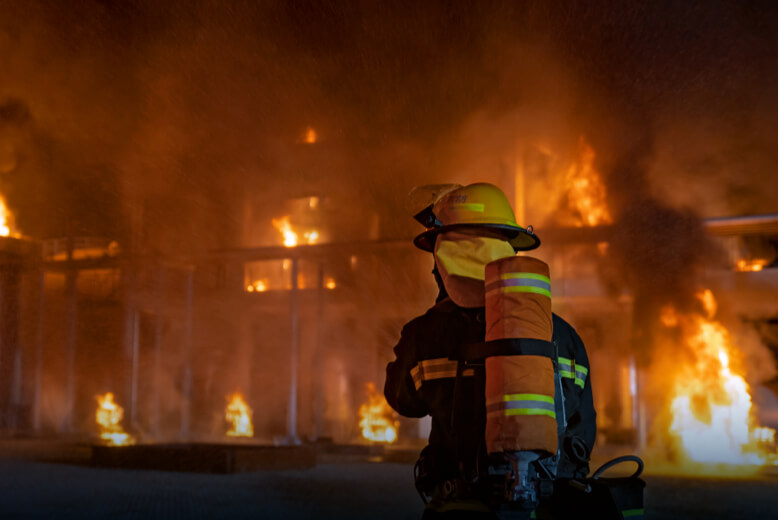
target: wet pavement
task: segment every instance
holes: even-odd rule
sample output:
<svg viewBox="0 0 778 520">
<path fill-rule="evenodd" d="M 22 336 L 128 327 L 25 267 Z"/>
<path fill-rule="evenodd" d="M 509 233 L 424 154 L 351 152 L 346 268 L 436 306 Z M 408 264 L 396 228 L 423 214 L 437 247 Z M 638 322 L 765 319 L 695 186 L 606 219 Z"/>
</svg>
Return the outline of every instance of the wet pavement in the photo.
<svg viewBox="0 0 778 520">
<path fill-rule="evenodd" d="M 94 519 L 165 519 L 169 518 L 210 519 L 226 518 L 237 519 L 419 519 L 423 505 L 412 484 L 412 465 L 407 463 L 370 462 L 362 460 L 331 458 L 313 468 L 292 470 L 270 470 L 224 475 L 93 468 L 73 455 L 63 463 L 40 462 L 23 456 L 13 457 L 0 453 L 0 519 L 54 519 L 63 518 Z M 765 475 L 749 479 L 717 479 L 646 476 L 646 519 L 778 519 L 778 476 Z"/>
</svg>

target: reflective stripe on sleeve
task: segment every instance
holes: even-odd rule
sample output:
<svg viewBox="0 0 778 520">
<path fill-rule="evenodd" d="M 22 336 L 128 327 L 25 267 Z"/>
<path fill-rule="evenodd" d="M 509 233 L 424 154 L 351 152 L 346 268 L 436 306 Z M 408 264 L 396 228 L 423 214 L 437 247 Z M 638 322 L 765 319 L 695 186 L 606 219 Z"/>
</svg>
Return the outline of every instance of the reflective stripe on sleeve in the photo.
<svg viewBox="0 0 778 520">
<path fill-rule="evenodd" d="M 540 394 L 506 394 L 500 399 L 491 399 L 487 401 L 487 417 L 504 416 L 527 415 L 545 415 L 555 418 L 555 406 L 553 397 Z"/>
<path fill-rule="evenodd" d="M 560 374 L 562 377 L 574 380 L 575 384 L 582 388 L 584 387 L 586 378 L 588 374 L 588 368 L 582 365 L 577 364 L 571 359 L 559 356 L 558 361 Z"/>
<path fill-rule="evenodd" d="M 627 519 L 628 518 L 632 520 L 642 520 L 644 516 L 644 508 L 636 509 L 625 510 L 621 511 L 623 519 Z"/>
<path fill-rule="evenodd" d="M 486 294 L 489 295 L 495 292 L 508 293 L 519 292 L 539 294 L 551 297 L 550 288 L 550 279 L 546 276 L 534 273 L 524 272 L 519 272 L 515 273 L 503 273 L 500 280 L 490 283 L 485 288 Z"/>
<path fill-rule="evenodd" d="M 419 390 L 425 381 L 448 378 L 455 378 L 457 374 L 457 370 L 458 362 L 447 358 L 437 358 L 435 359 L 425 360 L 421 361 L 410 370 L 416 390 Z M 466 377 L 474 375 L 474 369 L 463 369 L 462 375 Z"/>
</svg>

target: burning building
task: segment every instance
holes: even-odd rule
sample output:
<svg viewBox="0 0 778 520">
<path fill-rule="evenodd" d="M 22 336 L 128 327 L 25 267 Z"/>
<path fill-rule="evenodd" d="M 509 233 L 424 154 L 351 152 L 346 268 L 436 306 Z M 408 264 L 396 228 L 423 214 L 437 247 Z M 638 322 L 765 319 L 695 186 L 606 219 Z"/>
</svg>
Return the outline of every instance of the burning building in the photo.
<svg viewBox="0 0 778 520">
<path fill-rule="evenodd" d="M 733 44 L 724 68 L 710 58 L 709 46 L 758 39 L 700 37 L 699 56 L 689 54 L 667 75 L 664 93 L 645 93 L 657 78 L 645 75 L 650 58 L 617 55 L 631 45 L 612 45 L 611 31 L 633 44 L 687 49 L 669 15 L 625 17 L 647 23 L 642 32 L 597 18 L 582 6 L 545 19 L 545 8 L 506 6 L 499 17 L 472 6 L 476 29 L 431 3 L 419 4 L 419 25 L 385 22 L 383 10 L 345 15 L 328 5 L 312 11 L 283 3 L 252 7 L 240 20 L 232 10 L 205 3 L 182 12 L 140 2 L 135 13 L 142 22 L 128 29 L 127 13 L 112 5 L 93 12 L 72 6 L 12 13 L 0 25 L 0 48 L 15 59 L 8 64 L 9 92 L 28 92 L 29 99 L 0 104 L 0 429 L 41 434 L 103 435 L 95 419 L 95 395 L 113 394 L 112 404 L 123 408 L 122 429 L 138 441 L 222 440 L 250 430 L 257 442 L 291 443 L 328 437 L 340 442 L 419 441 L 429 427 L 391 416 L 367 385 L 379 390 L 402 324 L 431 305 L 435 294 L 431 259 L 412 248 L 413 221 L 401 211 L 401 198 L 416 183 L 490 181 L 511 193 L 519 223 L 533 223 L 544 244 L 536 254 L 551 266 L 553 309 L 577 327 L 589 350 L 602 443 L 648 449 L 654 439 L 672 439 L 672 399 L 655 391 L 650 368 L 661 342 L 686 353 L 684 368 L 695 368 L 690 352 L 706 351 L 695 339 L 702 317 L 732 330 L 730 346 L 698 361 L 734 385 L 749 384 L 751 432 L 764 442 L 776 422 L 767 412 L 775 376 L 749 365 L 773 366 L 776 347 L 776 217 L 771 215 L 707 219 L 668 211 L 642 173 L 618 168 L 643 155 L 630 155 L 635 129 L 662 126 L 666 134 L 656 152 L 669 202 L 679 191 L 673 172 L 704 172 L 730 156 L 771 158 L 772 143 L 764 138 L 772 112 L 730 107 L 734 123 L 679 110 L 692 98 L 701 112 L 719 106 L 720 80 L 698 93 L 696 79 L 744 62 L 746 89 L 730 99 L 750 99 L 768 65 Z M 686 391 L 696 428 L 711 421 L 720 402 L 699 405 L 699 392 Z M 695 309 L 697 288 L 711 289 L 722 309 L 715 318 Z M 745 201 L 729 207 L 711 202 L 705 216 L 756 213 Z M 724 254 L 701 266 L 693 250 L 710 239 Z M 663 325 L 664 295 L 681 293 L 673 307 L 679 326 Z M 769 178 L 754 195 L 761 212 L 773 211 Z M 677 258 L 662 257 L 645 245 L 658 235 Z M 655 98 L 666 98 L 653 120 L 640 110 Z M 753 112 L 753 137 L 740 132 L 740 115 Z M 740 17 L 700 13 L 714 26 Z M 741 343 L 733 331 L 741 326 L 760 337 Z M 725 137 L 689 139 L 714 125 Z M 46 76 L 30 65 L 47 59 L 57 49 Z M 702 72 L 686 83 L 678 81 L 693 64 Z M 552 48 L 542 46 L 549 34 L 566 36 Z M 718 169 L 736 177 L 741 170 L 726 162 Z M 239 408 L 224 400 L 238 390 L 242 398 Z M 664 455 L 680 461 L 683 442 Z M 144 28 L 147 20 L 164 20 L 157 31 Z M 56 112 L 87 105 L 95 111 Z M 755 161 L 749 171 L 772 171 Z M 86 27 L 74 37 L 66 27 Z M 437 40 L 450 42 L 442 54 Z M 18 236 L 17 221 L 29 236 Z"/>
</svg>

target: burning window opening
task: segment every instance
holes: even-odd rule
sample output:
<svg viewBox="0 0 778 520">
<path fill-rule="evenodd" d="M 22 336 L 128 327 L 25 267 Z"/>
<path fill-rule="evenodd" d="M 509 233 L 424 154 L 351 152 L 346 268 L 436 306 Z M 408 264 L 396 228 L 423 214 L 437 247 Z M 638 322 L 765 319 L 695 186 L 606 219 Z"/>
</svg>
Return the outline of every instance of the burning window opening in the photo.
<svg viewBox="0 0 778 520">
<path fill-rule="evenodd" d="M 290 218 L 288 215 L 277 219 L 272 219 L 273 226 L 282 234 L 283 240 L 283 245 L 286 247 L 296 247 L 301 242 L 299 234 L 291 224 Z M 320 238 L 318 230 L 314 229 L 304 230 L 302 234 L 302 243 L 309 245 L 316 244 Z"/>
<path fill-rule="evenodd" d="M 113 393 L 109 392 L 104 395 L 97 395 L 96 398 L 99 405 L 96 414 L 96 421 L 100 428 L 100 435 L 101 439 L 108 441 L 108 445 L 115 446 L 123 446 L 135 444 L 134 438 L 124 431 L 120 423 L 123 417 L 123 408 L 114 402 L 114 397 Z"/>
<path fill-rule="evenodd" d="M 254 433 L 252 421 L 253 411 L 245 402 L 241 394 L 236 392 L 231 396 L 227 396 L 228 404 L 225 411 L 225 417 L 227 422 L 231 423 L 231 428 L 225 434 L 230 437 L 253 437 Z"/>
<path fill-rule="evenodd" d="M 742 466 L 740 473 L 747 472 L 746 466 L 758 467 L 768 464 L 778 464 L 778 452 L 775 445 L 775 430 L 759 425 L 749 386 L 744 377 L 739 362 L 741 355 L 725 327 L 714 319 L 717 308 L 713 293 L 706 289 L 697 295 L 705 310 L 705 316 L 697 314 L 680 314 L 671 308 L 663 309 L 660 319 L 665 327 L 678 328 L 687 351 L 693 354 L 692 360 L 679 368 L 673 380 L 666 383 L 670 391 L 669 408 L 671 422 L 667 433 L 678 450 L 677 468 L 688 474 L 732 474 L 731 466 Z M 677 361 L 685 357 L 676 350 Z"/>
<path fill-rule="evenodd" d="M 368 402 L 361 405 L 359 411 L 360 420 L 359 425 L 361 429 L 363 438 L 372 442 L 393 443 L 397 441 L 397 431 L 399 424 L 395 417 L 395 412 L 391 409 L 383 396 L 376 391 L 375 384 L 371 382 L 366 385 L 368 393 Z"/>
<path fill-rule="evenodd" d="M 757 259 L 749 259 L 751 260 L 742 259 L 738 260 L 735 269 L 741 272 L 755 272 L 762 271 L 766 266 L 770 264 L 770 260 L 759 258 Z"/>
<path fill-rule="evenodd" d="M 594 162 L 596 155 L 592 147 L 581 136 L 579 147 L 579 158 L 569 167 L 565 180 L 565 184 L 569 202 L 578 219 L 575 223 L 576 227 L 605 225 L 613 222 L 607 203 L 607 192 L 600 174 L 594 167 Z"/>
</svg>

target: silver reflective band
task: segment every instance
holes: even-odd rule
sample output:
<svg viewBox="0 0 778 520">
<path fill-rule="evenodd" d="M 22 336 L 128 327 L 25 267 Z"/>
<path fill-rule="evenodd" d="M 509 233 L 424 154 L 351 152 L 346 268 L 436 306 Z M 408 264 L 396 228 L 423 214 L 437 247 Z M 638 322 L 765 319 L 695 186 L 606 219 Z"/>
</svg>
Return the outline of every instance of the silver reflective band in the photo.
<svg viewBox="0 0 778 520">
<path fill-rule="evenodd" d="M 516 273 L 503 273 L 498 281 L 491 282 L 485 288 L 487 296 L 497 292 L 504 293 L 509 293 L 518 292 L 540 294 L 551 297 L 550 288 L 550 279 L 546 276 L 535 273 L 525 272 L 518 272 Z"/>
<path fill-rule="evenodd" d="M 553 397 L 540 394 L 508 394 L 496 399 L 489 399 L 487 403 L 487 417 L 526 415 L 546 415 L 555 418 L 555 405 Z"/>
<path fill-rule="evenodd" d="M 458 362 L 445 358 L 435 358 L 437 359 L 424 360 L 420 362 L 409 371 L 413 379 L 416 390 L 420 389 L 424 381 L 448 378 L 455 378 L 457 374 L 457 370 Z M 462 375 L 466 377 L 474 375 L 474 369 L 464 369 Z"/>
<path fill-rule="evenodd" d="M 586 378 L 588 374 L 588 368 L 582 365 L 576 364 L 574 360 L 573 360 L 559 356 L 558 360 L 560 376 L 574 380 L 575 384 L 582 388 L 584 387 Z"/>
</svg>

